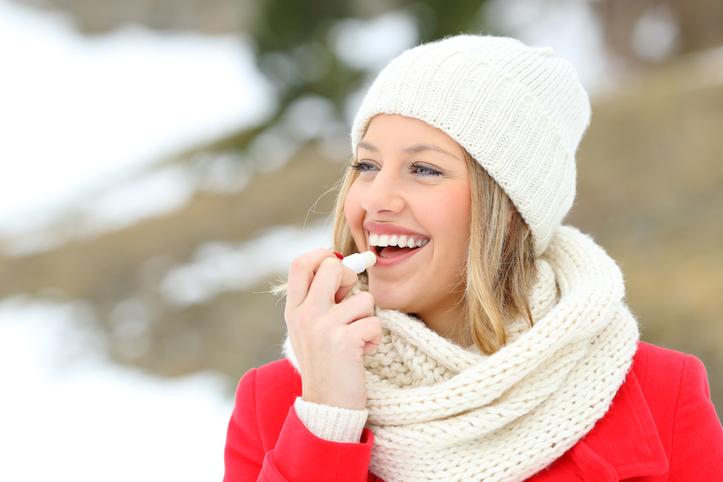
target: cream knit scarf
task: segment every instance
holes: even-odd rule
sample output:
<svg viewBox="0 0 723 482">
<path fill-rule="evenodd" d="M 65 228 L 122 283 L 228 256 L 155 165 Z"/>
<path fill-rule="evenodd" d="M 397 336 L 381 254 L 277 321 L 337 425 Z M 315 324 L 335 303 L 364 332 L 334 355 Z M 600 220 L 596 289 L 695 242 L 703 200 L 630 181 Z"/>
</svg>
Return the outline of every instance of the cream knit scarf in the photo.
<svg viewBox="0 0 723 482">
<path fill-rule="evenodd" d="M 510 341 L 493 355 L 485 355 L 474 347 L 464 348 L 438 335 L 419 319 L 395 310 L 375 309 L 383 324 L 383 341 L 376 351 L 365 357 L 369 413 L 367 425 L 376 435 L 369 469 L 386 481 L 522 481 L 544 468 L 580 440 L 605 413 L 630 368 L 639 336 L 637 322 L 625 304 L 623 276 L 616 262 L 589 236 L 569 225 L 559 227 L 547 250 L 537 259 L 539 274 L 530 299 L 534 324 L 532 328 L 519 321 L 509 325 Z M 287 357 L 299 369 L 287 338 Z"/>
</svg>

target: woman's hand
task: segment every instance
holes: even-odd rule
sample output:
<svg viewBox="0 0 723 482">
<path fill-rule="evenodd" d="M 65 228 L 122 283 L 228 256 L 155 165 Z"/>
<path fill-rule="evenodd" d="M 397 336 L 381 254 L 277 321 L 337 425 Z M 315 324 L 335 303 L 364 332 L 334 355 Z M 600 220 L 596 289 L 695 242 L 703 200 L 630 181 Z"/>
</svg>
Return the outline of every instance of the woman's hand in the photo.
<svg viewBox="0 0 723 482">
<path fill-rule="evenodd" d="M 350 269 L 342 265 L 340 260 L 329 249 L 317 249 L 295 258 L 290 266 L 284 315 L 291 343 L 299 364 L 302 378 L 302 398 L 306 401 L 351 409 L 365 409 L 367 397 L 363 356 L 377 347 L 381 341 L 382 332 L 380 320 L 374 316 L 374 300 L 369 292 L 360 292 L 341 302 L 357 282 L 357 275 Z"/>
</svg>

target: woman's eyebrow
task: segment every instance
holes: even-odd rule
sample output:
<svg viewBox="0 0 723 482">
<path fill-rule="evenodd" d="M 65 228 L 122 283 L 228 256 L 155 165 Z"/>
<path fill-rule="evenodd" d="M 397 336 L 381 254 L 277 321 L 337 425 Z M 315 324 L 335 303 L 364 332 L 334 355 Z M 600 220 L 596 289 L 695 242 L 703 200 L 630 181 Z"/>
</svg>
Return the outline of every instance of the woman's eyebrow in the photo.
<svg viewBox="0 0 723 482">
<path fill-rule="evenodd" d="M 422 143 L 413 145 L 404 149 L 404 152 L 411 153 L 416 153 L 428 150 L 436 151 L 441 153 L 446 154 L 456 159 L 463 160 L 453 154 L 445 150 L 438 146 L 431 144 L 426 144 Z M 358 148 L 364 148 L 373 152 L 379 152 L 379 149 L 375 146 L 365 141 L 358 142 Z"/>
</svg>

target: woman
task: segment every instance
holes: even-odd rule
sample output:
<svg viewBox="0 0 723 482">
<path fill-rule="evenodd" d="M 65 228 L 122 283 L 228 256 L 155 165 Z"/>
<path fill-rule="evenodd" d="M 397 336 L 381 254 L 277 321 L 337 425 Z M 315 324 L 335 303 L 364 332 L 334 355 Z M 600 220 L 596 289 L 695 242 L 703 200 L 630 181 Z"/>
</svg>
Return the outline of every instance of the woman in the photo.
<svg viewBox="0 0 723 482">
<path fill-rule="evenodd" d="M 533 48 L 505 37 L 457 35 L 409 49 L 390 62 L 374 80 L 351 126 L 353 161 L 343 179 L 335 211 L 334 249 L 316 249 L 293 260 L 286 288 L 284 359 L 248 371 L 239 382 L 225 450 L 226 481 L 420 481 L 465 480 L 506 481 L 723 480 L 723 432 L 710 398 L 705 369 L 697 357 L 640 342 L 637 322 L 624 302 L 624 282 L 619 267 L 591 237 L 561 222 L 573 203 L 576 179 L 575 152 L 590 119 L 590 102 L 571 65 L 548 48 Z M 368 250 L 376 252 L 377 262 L 358 277 L 337 258 Z"/>
</svg>

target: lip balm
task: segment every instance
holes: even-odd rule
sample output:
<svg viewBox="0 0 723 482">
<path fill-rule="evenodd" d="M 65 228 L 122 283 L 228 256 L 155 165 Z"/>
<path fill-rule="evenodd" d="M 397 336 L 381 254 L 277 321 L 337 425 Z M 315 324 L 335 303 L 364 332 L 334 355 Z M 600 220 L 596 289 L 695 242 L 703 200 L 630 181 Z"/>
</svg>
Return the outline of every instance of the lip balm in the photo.
<svg viewBox="0 0 723 482">
<path fill-rule="evenodd" d="M 376 254 L 372 251 L 367 251 L 360 253 L 354 253 L 342 259 L 342 264 L 352 270 L 357 274 L 361 273 L 376 263 Z"/>
</svg>

